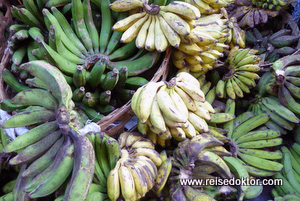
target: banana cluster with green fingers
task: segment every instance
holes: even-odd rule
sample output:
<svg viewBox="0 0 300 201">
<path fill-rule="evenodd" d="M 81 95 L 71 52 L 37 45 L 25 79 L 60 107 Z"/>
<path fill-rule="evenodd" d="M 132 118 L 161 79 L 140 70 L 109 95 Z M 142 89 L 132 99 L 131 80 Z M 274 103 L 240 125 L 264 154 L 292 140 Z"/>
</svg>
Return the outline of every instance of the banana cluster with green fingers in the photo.
<svg viewBox="0 0 300 201">
<path fill-rule="evenodd" d="M 228 129 L 227 137 L 231 139 L 231 151 L 237 158 L 246 168 L 250 175 L 254 176 L 261 177 L 271 176 L 278 172 L 282 169 L 283 165 L 276 160 L 282 159 L 282 154 L 279 150 L 275 151 L 271 151 L 268 147 L 274 147 L 278 146 L 282 144 L 282 139 L 279 132 L 269 128 L 264 125 L 270 120 L 268 113 L 262 113 L 258 115 L 254 115 L 252 112 L 248 111 L 243 113 L 239 115 L 233 120 L 224 124 L 224 129 Z M 236 105 L 235 100 L 227 99 L 226 110 L 234 114 Z"/>
<path fill-rule="evenodd" d="M 123 33 L 111 30 L 114 21 L 123 19 L 127 17 L 127 13 L 113 13 L 109 7 L 110 1 L 106 0 L 102 2 L 99 9 L 93 8 L 95 2 L 77 0 L 73 0 L 68 4 L 70 8 L 66 11 L 57 7 L 43 8 L 39 10 L 42 17 L 41 22 L 46 24 L 42 27 L 29 24 L 25 25 L 12 25 L 10 29 L 16 31 L 21 30 L 26 33 L 28 45 L 21 43 L 11 47 L 17 50 L 13 53 L 12 61 L 11 72 L 15 72 L 25 83 L 31 87 L 45 87 L 36 79 L 29 78 L 27 72 L 18 68 L 21 63 L 28 61 L 41 60 L 45 60 L 56 67 L 63 72 L 65 78 L 72 87 L 73 93 L 73 99 L 76 103 L 78 110 L 84 111 L 87 116 L 94 121 L 98 121 L 105 115 L 129 101 L 137 88 L 149 82 L 144 78 L 135 76 L 146 71 L 156 64 L 161 55 L 157 51 L 149 52 L 143 49 L 139 51 L 135 46 L 134 42 L 126 44 L 121 44 L 120 40 Z M 10 79 L 12 73 L 6 72 L 9 76 L 5 81 L 18 90 L 24 87 L 17 83 L 14 79 Z M 67 17 L 69 15 L 73 16 L 71 20 Z M 48 6 L 52 4 L 45 3 Z M 100 15 L 105 17 L 99 18 Z"/>
<path fill-rule="evenodd" d="M 272 66 L 273 71 L 272 72 L 273 76 L 269 82 L 266 86 L 266 91 L 272 95 L 277 96 L 283 105 L 293 112 L 298 115 L 300 114 L 299 93 L 299 80 L 300 73 L 298 63 L 299 65 L 300 57 L 299 55 L 290 55 L 281 58 L 274 62 Z"/>
<path fill-rule="evenodd" d="M 274 198 L 274 200 L 278 201 L 287 200 L 300 200 L 300 191 L 299 193 L 300 177 L 299 171 L 300 165 L 300 144 L 296 143 L 295 143 L 290 147 L 284 147 L 286 146 L 281 147 L 282 155 L 283 153 L 282 163 L 284 167 L 282 171 L 278 173 L 277 173 L 272 177 L 275 179 L 282 179 L 283 183 L 282 185 L 276 185 L 274 189 L 272 189 L 272 194 Z"/>
<path fill-rule="evenodd" d="M 258 90 L 258 93 L 252 101 L 248 108 L 254 115 L 258 115 L 262 113 L 266 113 L 270 116 L 270 120 L 264 124 L 265 126 L 278 132 L 282 134 L 287 134 L 288 131 L 292 131 L 295 125 L 299 123 L 299 119 L 294 112 L 289 109 L 281 103 L 280 99 L 275 96 L 272 96 L 266 93 L 266 87 L 270 82 L 272 78 L 272 74 L 270 72 L 266 72 L 260 79 L 257 86 Z"/>
<path fill-rule="evenodd" d="M 49 64 L 43 61 L 33 61 L 21 65 L 19 68 L 26 70 L 29 74 L 42 81 L 48 88 L 46 89 L 39 88 L 23 90 L 16 94 L 10 101 L 10 105 L 24 106 L 24 109 L 19 110 L 8 120 L 2 123 L 3 128 L 11 128 L 36 125 L 25 134 L 19 136 L 4 147 L 4 152 L 17 152 L 16 156 L 10 159 L 9 163 L 12 165 L 21 165 L 21 169 L 17 178 L 12 195 L 14 199 L 21 198 L 23 199 L 44 197 L 51 194 L 63 185 L 70 175 L 71 180 L 66 190 L 65 199 L 70 200 L 82 200 L 86 198 L 92 179 L 94 172 L 94 150 L 89 140 L 78 132 L 75 125 L 71 122 L 70 114 L 74 106 L 72 99 L 72 92 L 70 87 L 66 82 L 61 72 Z"/>
<path fill-rule="evenodd" d="M 169 191 L 169 195 L 172 200 L 190 200 L 194 199 L 198 197 L 205 200 L 216 200 L 209 195 L 203 190 L 204 186 L 200 186 L 200 189 L 192 186 L 183 186 L 179 184 L 179 179 L 214 179 L 215 177 L 226 178 L 231 178 L 232 174 L 229 168 L 223 159 L 224 156 L 231 156 L 230 152 L 228 152 L 223 146 L 225 144 L 214 137 L 208 134 L 203 133 L 192 138 L 179 143 L 178 147 L 173 151 L 173 156 L 171 157 L 172 163 L 172 168 L 171 173 L 169 178 L 171 187 Z M 218 148 L 222 147 L 222 149 Z"/>
<path fill-rule="evenodd" d="M 247 31 L 246 36 L 246 42 L 250 45 L 254 47 L 252 48 L 258 50 L 258 54 L 266 61 L 270 62 L 270 63 L 274 62 L 280 58 L 294 53 L 296 50 L 297 43 L 300 37 L 296 35 L 292 35 L 292 31 L 289 29 L 283 29 L 269 35 L 268 31 L 262 32 L 261 32 L 257 29 L 255 28 L 252 30 Z"/>
<path fill-rule="evenodd" d="M 236 45 L 229 53 L 227 61 L 228 68 L 226 70 L 226 74 L 224 74 L 222 79 L 217 82 L 216 89 L 216 93 L 219 98 L 223 98 L 228 97 L 232 99 L 236 99 L 237 97 L 242 98 L 244 95 L 244 93 L 250 93 L 250 88 L 256 86 L 255 80 L 259 78 L 259 75 L 256 73 L 261 70 L 257 62 L 261 59 L 255 55 L 255 51 L 249 48 L 245 49 L 240 49 Z"/>
<path fill-rule="evenodd" d="M 286 9 L 288 6 L 288 2 L 284 0 L 273 0 L 269 1 L 265 0 L 251 0 L 251 4 L 259 8 L 273 10 L 280 11 L 282 9 Z"/>
</svg>

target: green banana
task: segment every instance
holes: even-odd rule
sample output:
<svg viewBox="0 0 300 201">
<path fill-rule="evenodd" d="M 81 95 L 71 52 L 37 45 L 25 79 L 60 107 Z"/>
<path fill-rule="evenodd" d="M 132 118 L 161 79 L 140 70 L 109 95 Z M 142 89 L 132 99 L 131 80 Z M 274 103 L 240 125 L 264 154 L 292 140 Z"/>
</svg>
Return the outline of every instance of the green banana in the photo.
<svg viewBox="0 0 300 201">
<path fill-rule="evenodd" d="M 249 119 L 238 126 L 234 130 L 232 135 L 234 140 L 236 140 L 243 135 L 256 128 L 261 125 L 262 125 L 268 121 L 269 119 L 269 118 L 268 114 L 263 113 L 259 115 L 257 115 Z"/>
<path fill-rule="evenodd" d="M 10 71 L 6 69 L 5 68 L 2 72 L 2 78 L 4 82 L 8 85 L 16 92 L 20 92 L 24 90 L 30 89 L 30 87 L 29 87 L 18 82 L 18 81 Z"/>
<path fill-rule="evenodd" d="M 98 86 L 100 83 L 101 77 L 103 74 L 106 68 L 106 62 L 107 62 L 106 58 L 101 58 L 100 60 L 96 62 L 91 71 L 90 76 L 88 80 L 89 85 L 94 88 Z"/>
<path fill-rule="evenodd" d="M 112 28 L 112 20 L 111 11 L 109 7 L 110 3 L 110 0 L 102 0 L 101 5 L 101 15 L 106 17 L 102 17 L 101 30 L 99 38 L 100 45 L 99 43 L 100 50 L 100 53 L 104 53 L 107 47 L 107 45 L 111 36 Z"/>
<path fill-rule="evenodd" d="M 21 151 L 18 155 L 11 159 L 10 158 L 10 163 L 11 165 L 15 165 L 23 163 L 27 163 L 33 159 L 40 156 L 48 150 L 55 142 L 61 135 L 61 133 L 60 131 L 56 131 L 56 132 L 49 134 L 42 139 L 36 143 L 32 145 Z"/>
<path fill-rule="evenodd" d="M 95 155 L 93 147 L 90 141 L 84 136 L 73 130 L 68 132 L 69 136 L 73 139 L 74 145 L 74 165 L 70 185 L 67 190 L 65 194 L 65 200 L 76 200 L 80 201 L 85 199 L 87 197 L 94 173 L 94 169 Z M 84 188 L 81 187 L 84 186 Z"/>
</svg>

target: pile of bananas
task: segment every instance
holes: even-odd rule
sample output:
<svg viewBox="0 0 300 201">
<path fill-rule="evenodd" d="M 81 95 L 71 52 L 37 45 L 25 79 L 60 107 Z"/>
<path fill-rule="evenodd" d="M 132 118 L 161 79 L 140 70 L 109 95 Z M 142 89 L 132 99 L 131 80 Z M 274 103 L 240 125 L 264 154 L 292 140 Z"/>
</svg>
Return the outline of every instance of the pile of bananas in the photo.
<svg viewBox="0 0 300 201">
<path fill-rule="evenodd" d="M 241 48 L 245 48 L 245 40 L 246 36 L 244 31 L 240 28 L 235 17 L 231 17 L 228 22 L 228 25 L 230 29 L 229 33 L 230 33 L 226 42 L 230 45 L 231 49 L 232 48 L 236 45 L 237 45 Z"/>
<path fill-rule="evenodd" d="M 169 192 L 171 200 L 191 200 L 197 197 L 207 200 L 214 200 L 214 198 L 208 195 L 201 185 L 201 189 L 198 189 L 191 186 L 184 186 L 180 185 L 179 180 L 182 179 L 205 179 L 218 177 L 225 178 L 231 178 L 232 176 L 229 168 L 223 159 L 222 160 L 223 156 L 230 156 L 231 154 L 222 146 L 225 144 L 214 137 L 208 134 L 203 133 L 192 138 L 179 143 L 178 147 L 174 150 L 172 159 L 172 168 L 170 176 L 170 180 L 171 186 Z"/>
<path fill-rule="evenodd" d="M 268 22 L 269 17 L 273 18 L 279 15 L 279 11 L 275 10 L 269 10 L 268 8 L 264 9 L 259 7 L 252 6 L 250 2 L 251 1 L 246 1 L 246 4 L 239 5 L 236 9 L 231 12 L 230 17 L 234 17 L 237 19 L 238 23 L 241 28 L 246 28 L 244 27 L 248 26 L 252 28 L 260 24 L 264 24 Z"/>
<path fill-rule="evenodd" d="M 26 25 L 17 24 L 10 27 L 10 30 L 16 32 L 10 40 L 10 46 L 14 51 L 12 58 L 11 72 L 17 74 L 25 83 L 31 87 L 40 87 L 39 82 L 32 80 L 26 71 L 19 69 L 19 65 L 27 61 L 41 60 L 45 60 L 58 68 L 64 73 L 64 77 L 71 86 L 74 93 L 73 99 L 80 110 L 83 110 L 87 116 L 95 121 L 99 121 L 103 116 L 111 112 L 116 108 L 130 100 L 136 88 L 140 87 L 148 81 L 142 77 L 131 77 L 146 71 L 156 64 L 160 56 L 157 51 L 149 52 L 145 50 L 138 50 L 135 46 L 134 42 L 127 44 L 120 44 L 120 40 L 122 33 L 111 30 L 113 22 L 127 17 L 127 13 L 113 14 L 109 7 L 110 1 L 106 0 L 101 3 L 100 8 L 101 11 L 92 9 L 92 5 L 90 1 L 75 0 L 71 1 L 67 10 L 52 7 L 48 10 L 41 5 L 41 9 L 35 5 L 39 3 L 31 0 L 30 4 L 25 0 L 23 1 L 25 8 L 12 7 L 12 14 Z M 17 14 L 26 9 L 26 14 L 37 19 L 32 21 L 37 23 L 30 23 L 26 18 Z M 72 15 L 72 20 L 66 17 Z M 99 18 L 100 14 L 106 18 Z M 36 10 L 31 10 L 32 6 Z M 75 25 L 70 22 L 75 22 Z"/>
<path fill-rule="evenodd" d="M 283 165 L 275 160 L 282 159 L 282 153 L 279 151 L 270 151 L 264 150 L 270 147 L 274 147 L 278 146 L 282 144 L 282 138 L 280 138 L 280 133 L 274 130 L 264 127 L 265 123 L 269 121 L 269 115 L 265 113 L 262 113 L 258 115 L 255 115 L 251 112 L 244 112 L 236 117 L 235 119 L 224 124 L 224 128 L 228 130 L 227 136 L 231 139 L 231 151 L 233 156 L 237 156 L 237 158 L 246 168 L 250 175 L 254 176 L 261 177 L 271 176 L 278 172 L 282 170 Z M 234 100 L 228 99 L 226 106 L 226 111 L 230 111 L 230 113 L 234 114 L 236 109 L 236 104 Z"/>
<path fill-rule="evenodd" d="M 223 113 L 210 114 L 215 112 L 210 103 L 205 100 L 205 94 L 201 91 L 199 81 L 188 73 L 182 72 L 168 82 L 159 81 L 161 82 L 150 82 L 137 90 L 132 99 L 132 109 L 139 118 L 138 125 L 138 130 L 143 134 L 152 136 L 154 132 L 161 140 L 167 140 L 173 138 L 178 141 L 182 141 L 187 138 L 191 138 L 200 133 L 205 133 L 209 132 L 209 126 L 206 121 L 213 123 L 223 123 L 232 120 L 235 116 Z"/>
<path fill-rule="evenodd" d="M 280 186 L 278 185 L 274 187 L 276 188 L 272 190 L 272 194 L 274 198 L 276 201 L 287 200 L 299 200 L 300 198 L 300 194 L 298 186 L 300 185 L 300 172 L 299 174 L 300 166 L 300 144 L 296 143 L 289 148 L 285 147 L 285 146 L 281 148 L 282 153 L 283 155 L 282 162 L 284 166 L 283 170 L 281 172 L 277 173 L 273 176 L 273 178 L 278 179 L 282 179 L 284 184 Z"/>
<path fill-rule="evenodd" d="M 249 48 L 245 49 L 239 49 L 236 45 L 230 52 L 227 59 L 229 65 L 226 73 L 221 80 L 219 80 L 216 86 L 216 93 L 219 98 L 224 98 L 228 95 L 231 99 L 235 99 L 238 97 L 242 98 L 244 95 L 244 93 L 250 93 L 249 87 L 255 87 L 256 83 L 255 80 L 259 78 L 259 74 L 255 74 L 261 69 L 257 64 L 260 59 L 259 57 L 255 55 L 255 51 Z"/>
<path fill-rule="evenodd" d="M 281 103 L 287 107 L 291 111 L 298 115 L 300 114 L 300 104 L 298 99 L 300 98 L 299 93 L 299 65 L 298 67 L 300 55 L 289 55 L 282 58 L 278 60 L 272 65 L 273 71 L 273 76 L 270 80 L 266 87 L 266 91 L 272 95 L 276 96 L 280 99 Z"/>
<path fill-rule="evenodd" d="M 25 107 L 19 110 L 8 120 L 3 123 L 3 128 L 12 128 L 26 126 L 37 125 L 26 133 L 17 137 L 17 138 L 5 146 L 3 151 L 8 153 L 16 151 L 18 154 L 8 162 L 12 165 L 21 165 L 20 171 L 14 188 L 13 195 L 14 199 L 24 199 L 44 197 L 51 194 L 59 188 L 68 178 L 71 174 L 71 179 L 65 194 L 65 199 L 70 200 L 84 200 L 87 196 L 94 172 L 94 152 L 93 147 L 89 140 L 84 136 L 77 132 L 75 124 L 71 120 L 74 104 L 72 100 L 72 92 L 70 87 L 66 82 L 62 74 L 54 67 L 43 61 L 33 61 L 21 65 L 19 68 L 25 70 L 48 86 L 47 90 L 39 88 L 25 90 L 18 93 L 9 101 L 13 105 Z"/>
<path fill-rule="evenodd" d="M 252 48 L 258 50 L 258 54 L 265 59 L 263 61 L 274 62 L 280 58 L 280 57 L 285 56 L 292 54 L 297 50 L 296 47 L 297 43 L 299 39 L 299 36 L 295 35 L 291 35 L 292 31 L 288 29 L 283 29 L 270 35 L 265 35 L 269 32 L 265 32 L 261 33 L 258 29 L 254 28 L 252 31 L 250 30 L 246 32 L 246 42 L 250 45 L 255 46 Z"/>
<path fill-rule="evenodd" d="M 118 140 L 121 151 L 120 159 L 117 161 L 116 165 L 109 173 L 107 179 L 107 191 L 108 195 L 111 200 L 115 201 L 121 196 L 126 200 L 137 200 L 145 196 L 146 193 L 154 187 L 156 179 L 158 179 L 158 169 L 163 163 L 162 159 L 159 153 L 154 149 L 154 145 L 150 140 L 143 137 L 140 133 L 132 132 L 125 132 L 120 134 Z M 160 173 L 160 177 L 165 176 Z M 167 168 L 171 170 L 171 167 Z"/>
</svg>

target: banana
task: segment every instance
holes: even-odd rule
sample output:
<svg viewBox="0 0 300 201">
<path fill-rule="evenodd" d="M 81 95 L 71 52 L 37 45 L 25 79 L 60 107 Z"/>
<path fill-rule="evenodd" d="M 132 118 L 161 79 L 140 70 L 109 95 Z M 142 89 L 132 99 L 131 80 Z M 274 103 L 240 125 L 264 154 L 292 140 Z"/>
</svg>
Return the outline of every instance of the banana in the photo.
<svg viewBox="0 0 300 201">
<path fill-rule="evenodd" d="M 268 114 L 263 113 L 259 115 L 257 115 L 249 119 L 238 126 L 237 126 L 233 132 L 232 136 L 234 140 L 236 140 L 243 135 L 247 133 L 253 129 L 258 127 L 258 126 L 262 125 L 268 121 L 269 119 L 269 118 Z"/>
<path fill-rule="evenodd" d="M 120 164 L 120 166 L 118 172 L 118 173 L 120 184 L 122 195 L 124 198 L 124 199 L 128 200 L 132 199 L 132 198 L 135 194 L 135 186 L 134 179 L 129 169 L 129 168 L 126 167 L 125 164 Z"/>
<path fill-rule="evenodd" d="M 187 93 L 177 86 L 174 87 L 176 93 L 178 94 L 183 101 L 186 106 L 187 109 L 193 112 L 195 112 L 197 109 L 196 103 Z"/>
<path fill-rule="evenodd" d="M 142 123 L 145 123 L 149 117 L 150 115 L 151 109 L 154 99 L 155 95 L 156 96 L 158 100 L 157 93 L 158 88 L 159 90 L 160 91 L 163 86 L 163 82 L 157 82 L 159 83 L 153 82 L 149 82 L 142 90 L 139 95 L 139 99 L 138 97 L 136 109 L 139 110 L 139 118 L 140 118 Z M 159 87 L 160 87 L 161 87 L 160 90 Z M 159 103 L 159 100 L 158 101 Z"/>
<path fill-rule="evenodd" d="M 150 116 L 150 120 L 152 125 L 157 129 L 161 131 L 163 133 L 167 132 L 167 130 L 165 122 L 162 114 L 159 107 L 158 102 L 156 96 L 153 101 Z"/>
<path fill-rule="evenodd" d="M 110 166 L 110 169 L 113 169 L 116 165 L 117 162 L 120 157 L 120 147 L 118 141 L 113 138 L 109 138 L 106 142 L 106 147 L 108 154 L 108 158 Z"/>
<path fill-rule="evenodd" d="M 32 176 L 39 174 L 43 171 L 48 167 L 50 166 L 54 159 L 56 155 L 64 141 L 64 137 L 60 137 L 47 152 L 32 163 L 30 164 L 22 174 L 23 177 Z"/>
<path fill-rule="evenodd" d="M 157 93 L 156 96 L 158 103 L 159 107 L 164 115 L 169 119 L 176 122 L 183 123 L 187 121 L 187 118 L 183 116 L 173 103 L 173 102 L 168 93 L 166 90 L 166 86 L 162 86 Z"/>
<path fill-rule="evenodd" d="M 219 98 L 223 98 L 225 94 L 226 84 L 224 83 L 227 83 L 222 80 L 219 80 L 216 87 L 216 93 Z"/>
<path fill-rule="evenodd" d="M 146 21 L 149 17 L 149 15 L 147 15 L 143 17 L 137 21 L 129 28 L 123 33 L 121 38 L 120 41 L 120 42 L 124 43 L 128 43 L 135 39 L 136 38 L 140 30 L 140 29 L 142 26 Z"/>
<path fill-rule="evenodd" d="M 247 163 L 254 166 L 265 170 L 272 171 L 281 171 L 283 167 L 283 165 L 277 162 L 260 158 L 258 157 L 246 154 L 239 153 L 238 155 Z"/>
<path fill-rule="evenodd" d="M 134 180 L 135 187 L 136 191 L 140 196 L 144 197 L 148 190 L 148 186 L 147 181 L 142 172 L 139 168 L 137 168 L 133 165 L 131 165 L 127 163 L 125 163 L 125 166 L 129 169 Z"/>
<path fill-rule="evenodd" d="M 140 147 L 144 147 L 153 149 L 155 148 L 154 144 L 151 140 L 143 138 L 144 139 L 141 139 L 133 143 L 131 147 L 135 149 Z"/>
<path fill-rule="evenodd" d="M 41 155 L 51 147 L 61 135 L 61 133 L 59 130 L 48 135 L 36 143 L 28 147 L 23 150 L 16 156 L 10 160 L 10 164 L 14 165 L 23 163 L 27 163 L 31 161 L 33 158 L 38 157 Z"/>
<path fill-rule="evenodd" d="M 272 160 L 280 159 L 284 156 L 283 155 L 279 150 L 271 152 L 263 150 L 253 149 L 246 149 L 240 148 L 239 151 L 243 153 L 244 153 L 258 157 L 266 159 L 274 159 Z"/>
<path fill-rule="evenodd" d="M 158 170 L 158 174 L 155 180 L 155 184 L 153 188 L 156 194 L 159 195 L 160 195 L 166 183 L 168 178 L 171 171 L 172 165 L 171 159 L 169 158 L 167 158 L 162 164 Z"/>
<path fill-rule="evenodd" d="M 236 143 L 240 143 L 254 141 L 258 140 L 271 139 L 276 138 L 280 136 L 280 133 L 276 131 L 270 129 L 266 129 L 266 130 L 257 131 L 253 131 L 241 136 L 241 137 L 236 140 Z"/>
<path fill-rule="evenodd" d="M 121 164 L 117 163 L 116 167 L 110 171 L 110 172 L 107 179 L 107 192 L 108 196 L 112 201 L 116 201 L 119 198 L 120 194 L 120 182 L 118 170 L 119 170 L 120 165 Z"/>
<path fill-rule="evenodd" d="M 168 45 L 169 45 L 168 40 L 165 35 L 161 27 L 160 21 L 158 16 L 155 16 L 155 47 L 158 52 L 163 52 L 167 49 Z"/>
<path fill-rule="evenodd" d="M 188 117 L 188 109 L 183 100 L 180 96 L 175 90 L 175 88 L 171 88 L 173 89 L 170 89 L 169 93 L 170 97 L 173 101 L 174 104 L 181 114 L 185 116 L 186 117 Z"/>
<path fill-rule="evenodd" d="M 194 126 L 196 130 L 200 132 L 204 132 L 204 133 L 209 131 L 208 125 L 207 125 L 206 121 L 195 114 L 191 112 L 189 112 L 188 117 L 188 121 Z"/>
<path fill-rule="evenodd" d="M 58 101 L 58 106 L 60 107 L 64 106 L 68 109 L 72 108 L 71 100 L 72 96 L 72 92 L 70 86 L 66 83 L 65 79 L 59 71 L 54 68 L 54 67 L 47 63 L 42 61 L 31 61 L 20 66 L 20 69 L 23 69 L 27 71 L 32 75 L 41 79 L 44 83 L 48 85 L 49 89 L 52 93 L 52 94 Z"/>
<path fill-rule="evenodd" d="M 132 0 L 134 1 L 128 0 L 118 0 L 114 2 L 109 5 L 109 6 L 113 11 L 122 12 L 131 10 L 136 8 L 144 6 L 143 5 L 143 1 L 141 0 Z"/>
<path fill-rule="evenodd" d="M 132 156 L 146 156 L 152 160 L 150 161 L 153 161 L 156 166 L 159 167 L 162 163 L 162 161 L 158 153 L 154 150 L 153 149 L 140 147 L 140 148 L 134 150 Z"/>
<path fill-rule="evenodd" d="M 171 46 L 176 47 L 174 48 L 178 48 L 180 44 L 181 40 L 180 37 L 172 28 L 160 14 L 158 14 L 159 22 L 160 22 L 160 26 L 164 34 Z"/>
<path fill-rule="evenodd" d="M 156 18 L 154 16 L 150 16 L 151 18 L 151 23 L 149 27 L 145 43 L 145 49 L 149 51 L 153 51 L 155 48 L 155 30 Z"/>
<path fill-rule="evenodd" d="M 114 24 L 115 25 L 111 28 L 115 31 L 120 31 L 118 32 L 125 31 L 130 27 L 136 22 L 140 19 L 142 19 L 146 14 L 146 12 L 140 12 L 142 13 L 137 13 L 129 16 L 126 18 L 121 20 Z"/>
<path fill-rule="evenodd" d="M 201 160 L 199 161 L 207 162 L 216 166 L 222 170 L 225 173 L 226 177 L 230 178 L 231 177 L 231 173 L 229 168 L 223 160 L 217 155 L 212 152 L 208 151 L 202 151 L 197 155 L 197 159 Z"/>
<path fill-rule="evenodd" d="M 191 84 L 191 82 L 181 81 L 177 82 L 176 81 L 176 86 L 177 86 L 187 93 L 188 94 L 196 101 L 203 102 L 205 102 L 205 96 L 203 92 L 202 92 L 200 88 L 196 87 L 198 86 L 196 85 Z"/>
<path fill-rule="evenodd" d="M 274 139 L 264 140 L 260 140 L 247 142 L 241 143 L 238 145 L 240 148 L 258 148 L 271 147 L 276 146 L 282 144 L 282 139 L 280 138 L 272 138 Z"/>
<path fill-rule="evenodd" d="M 215 114 L 210 114 L 211 119 L 210 122 L 213 123 L 223 123 L 228 122 L 234 119 L 235 117 L 236 116 L 228 113 L 213 113 Z"/>
<path fill-rule="evenodd" d="M 101 26 L 101 30 L 99 38 L 99 45 L 100 53 L 104 53 L 107 47 L 109 40 L 111 36 L 112 28 L 111 30 L 112 24 L 112 16 L 111 12 L 109 8 L 110 2 L 109 0 L 103 0 L 101 3 L 101 12 L 102 16 L 106 16 L 104 17 L 106 18 L 102 17 Z"/>
<path fill-rule="evenodd" d="M 248 178 L 250 177 L 248 172 L 247 170 L 236 158 L 232 157 L 224 157 L 223 159 L 230 168 L 234 173 L 236 177 L 241 178 Z M 244 185 L 240 186 L 239 199 L 239 200 L 243 200 L 244 197 L 247 191 L 249 190 L 250 186 L 242 186 Z"/>
<path fill-rule="evenodd" d="M 173 29 L 174 30 L 180 35 L 189 35 L 190 31 L 190 27 L 187 22 L 177 15 L 173 13 L 169 12 L 165 12 L 161 10 L 159 13 Z"/>
<path fill-rule="evenodd" d="M 34 190 L 29 193 L 30 198 L 36 198 L 46 196 L 52 193 L 64 182 L 71 172 L 72 170 L 74 160 L 72 155 L 74 151 L 74 147 L 73 145 L 68 148 L 66 152 L 62 155 L 63 157 L 62 161 L 53 168 L 49 176 L 46 177 L 44 181 L 37 186 Z"/>
<path fill-rule="evenodd" d="M 17 114 L 13 116 L 8 120 L 3 123 L 3 127 L 5 128 L 9 128 L 26 126 L 35 124 L 40 123 L 47 122 L 55 120 L 55 116 L 56 116 L 54 112 L 46 109 L 42 109 L 30 111 L 31 112 L 25 112 Z"/>
<path fill-rule="evenodd" d="M 145 48 L 146 41 L 147 37 L 150 27 L 151 22 L 153 19 L 153 17 L 150 17 L 142 26 L 138 34 L 135 42 L 137 47 L 137 48 L 142 49 L 140 48 Z"/>
<path fill-rule="evenodd" d="M 167 11 L 172 12 L 178 14 L 187 19 L 191 20 L 195 20 L 199 19 L 201 15 L 198 9 L 194 6 L 188 3 L 179 1 L 175 1 L 177 2 L 170 2 L 172 3 L 165 5 L 167 6 L 160 6 L 160 9 L 163 11 Z"/>
</svg>

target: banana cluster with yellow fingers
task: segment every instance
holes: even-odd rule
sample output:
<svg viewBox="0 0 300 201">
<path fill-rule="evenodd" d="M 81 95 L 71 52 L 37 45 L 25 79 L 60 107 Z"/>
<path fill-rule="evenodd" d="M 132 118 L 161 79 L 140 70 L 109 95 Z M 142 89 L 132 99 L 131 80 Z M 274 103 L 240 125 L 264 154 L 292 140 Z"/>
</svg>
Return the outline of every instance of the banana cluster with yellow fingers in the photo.
<svg viewBox="0 0 300 201">
<path fill-rule="evenodd" d="M 271 176 L 282 170 L 283 166 L 278 160 L 282 159 L 282 154 L 280 150 L 274 151 L 270 151 L 269 148 L 278 146 L 282 144 L 282 138 L 280 137 L 280 133 L 265 126 L 266 122 L 268 122 L 270 118 L 267 113 L 263 113 L 256 115 L 249 111 L 238 115 L 235 119 L 224 124 L 224 129 L 228 130 L 227 137 L 231 139 L 231 151 L 235 157 L 236 156 L 240 163 L 244 165 L 250 175 L 260 177 L 264 177 Z M 229 111 L 234 114 L 236 110 L 236 104 L 234 100 L 228 99 L 226 105 L 226 111 Z"/>
<path fill-rule="evenodd" d="M 167 140 L 173 138 L 178 141 L 183 141 L 186 137 L 190 138 L 202 132 L 208 132 L 209 129 L 206 120 L 211 120 L 210 113 L 214 112 L 214 110 L 210 104 L 205 100 L 205 96 L 200 87 L 198 80 L 189 74 L 184 72 L 179 74 L 169 82 L 151 82 L 137 90 L 132 99 L 132 109 L 139 118 L 138 127 L 139 131 L 144 134 L 155 133 L 160 138 Z"/>
<path fill-rule="evenodd" d="M 226 42 L 230 45 L 230 48 L 232 48 L 236 45 L 240 47 L 241 48 L 245 48 L 245 42 L 246 36 L 244 30 L 242 30 L 239 26 L 235 17 L 231 17 L 229 20 L 228 25 L 230 29 L 228 38 Z"/>
<path fill-rule="evenodd" d="M 214 198 L 205 193 L 204 186 L 197 186 L 197 189 L 192 186 L 184 186 L 180 185 L 179 180 L 184 179 L 213 179 L 217 177 L 226 178 L 231 178 L 232 176 L 230 169 L 227 165 L 223 159 L 223 156 L 230 156 L 231 154 L 223 147 L 223 143 L 214 137 L 205 133 L 204 133 L 191 138 L 179 143 L 178 147 L 173 151 L 172 162 L 172 168 L 171 173 L 169 178 L 171 186 L 169 193 L 171 200 L 180 200 L 187 199 L 189 200 L 196 197 L 207 200 L 214 200 Z"/>
<path fill-rule="evenodd" d="M 107 179 L 107 189 L 108 197 L 113 201 L 117 200 L 121 196 L 126 200 L 137 200 L 144 196 L 149 191 L 156 185 L 162 185 L 155 182 L 160 174 L 159 169 L 160 166 L 164 165 L 162 158 L 158 152 L 154 149 L 154 145 L 151 140 L 143 137 L 140 133 L 134 132 L 125 132 L 120 134 L 118 140 L 121 151 L 120 159 L 117 161 L 116 165 L 109 173 Z M 170 170 L 170 167 L 166 168 Z"/>
<path fill-rule="evenodd" d="M 256 73 L 261 70 L 257 62 L 261 59 L 255 55 L 255 51 L 248 48 L 246 49 L 240 49 L 236 45 L 230 52 L 227 59 L 228 63 L 228 71 L 221 80 L 219 80 L 216 86 L 216 92 L 218 97 L 221 98 L 228 97 L 232 99 L 236 99 L 238 97 L 242 98 L 244 95 L 244 93 L 248 93 L 250 92 L 249 88 L 256 86 L 255 80 L 259 78 L 259 75 Z"/>
<path fill-rule="evenodd" d="M 131 15 L 121 20 L 114 24 L 113 30 L 123 32 L 120 42 L 129 43 L 135 39 L 136 46 L 139 48 L 144 48 L 150 51 L 156 50 L 163 53 L 169 45 L 178 48 L 181 41 L 181 36 L 189 35 L 191 31 L 190 23 L 191 23 L 200 18 L 200 11 L 194 6 L 188 3 L 180 1 L 174 1 L 167 5 L 163 5 L 161 6 L 153 4 L 149 5 L 147 1 L 143 2 L 138 0 L 131 1 L 125 0 L 118 0 L 109 5 L 113 11 L 121 12 L 128 11 L 141 7 L 142 11 Z"/>
<path fill-rule="evenodd" d="M 230 22 L 228 19 L 227 12 L 225 9 L 221 9 L 221 13 L 202 16 L 199 20 L 195 20 L 194 26 L 195 28 L 191 30 L 191 33 L 183 38 L 181 43 L 178 49 L 174 49 L 172 56 L 171 54 L 173 65 L 181 70 L 178 72 L 189 72 L 196 77 L 200 76 L 213 68 L 219 58 L 224 56 L 223 52 L 226 52 L 229 48 L 228 44 L 233 40 L 234 43 L 242 44 L 244 41 L 241 30 L 236 27 L 230 27 Z"/>
</svg>

